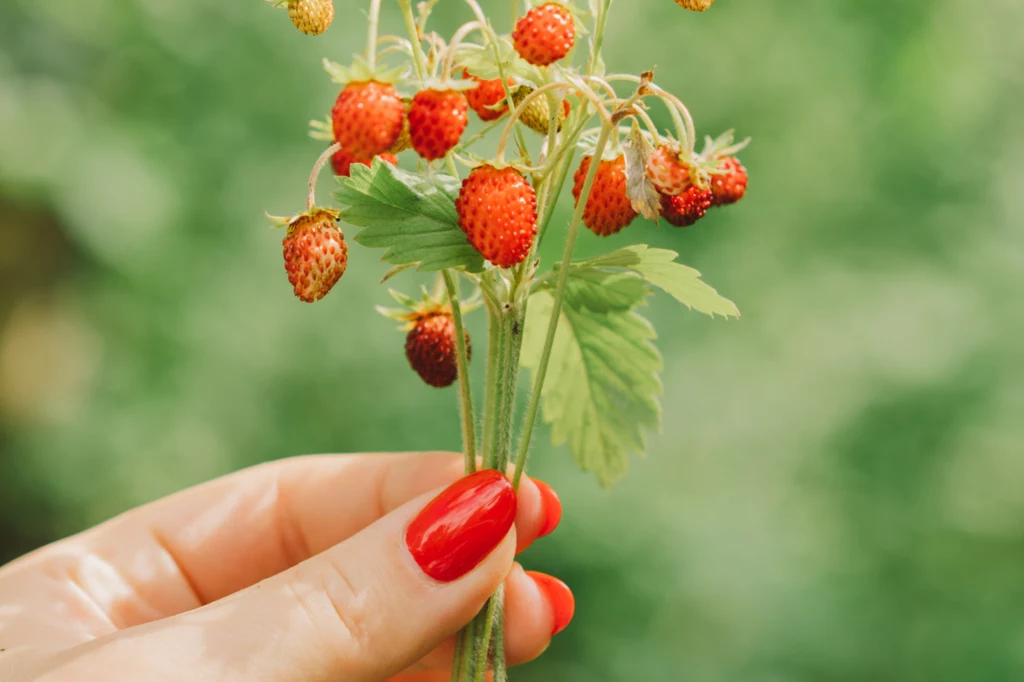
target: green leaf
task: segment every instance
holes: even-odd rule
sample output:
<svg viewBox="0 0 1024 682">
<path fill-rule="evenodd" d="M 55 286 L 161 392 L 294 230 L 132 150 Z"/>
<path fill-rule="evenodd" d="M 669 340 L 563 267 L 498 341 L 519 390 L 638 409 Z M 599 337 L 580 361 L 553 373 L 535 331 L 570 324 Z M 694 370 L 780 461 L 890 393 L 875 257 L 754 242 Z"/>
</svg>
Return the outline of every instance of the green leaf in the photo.
<svg viewBox="0 0 1024 682">
<path fill-rule="evenodd" d="M 574 263 L 571 277 L 578 277 L 591 271 L 624 270 L 634 272 L 642 277 L 649 283 L 663 290 L 688 307 L 711 316 L 739 317 L 739 310 L 733 302 L 725 298 L 702 280 L 699 271 L 676 262 L 677 253 L 672 250 L 653 248 L 640 244 L 626 247 L 605 255 Z"/>
<path fill-rule="evenodd" d="M 607 307 L 599 311 L 586 307 L 585 299 L 567 295 L 560 318 L 542 396 L 544 421 L 551 425 L 554 445 L 568 443 L 574 457 L 583 470 L 594 472 L 603 485 L 610 485 L 626 473 L 630 453 L 643 454 L 646 450 L 646 430 L 660 428 L 661 410 L 657 397 L 663 391 L 659 375 L 663 360 L 651 341 L 657 336 L 650 324 L 633 310 Z M 521 363 L 533 369 L 535 380 L 554 300 L 548 291 L 538 291 L 530 298 Z M 624 278 L 607 285 L 618 293 L 604 300 L 614 299 L 623 292 L 635 290 L 637 279 Z"/>
<path fill-rule="evenodd" d="M 341 217 L 346 222 L 364 229 L 355 236 L 355 241 L 367 247 L 386 249 L 381 260 L 396 265 L 416 264 L 422 271 L 435 271 L 447 268 L 462 268 L 476 273 L 483 269 L 483 259 L 470 244 L 458 224 L 454 201 L 460 188 L 458 179 L 442 174 L 424 175 L 403 170 L 377 159 L 371 167 L 353 164 L 350 178 L 339 178 L 340 186 L 334 191 L 334 197 L 341 207 Z"/>
</svg>

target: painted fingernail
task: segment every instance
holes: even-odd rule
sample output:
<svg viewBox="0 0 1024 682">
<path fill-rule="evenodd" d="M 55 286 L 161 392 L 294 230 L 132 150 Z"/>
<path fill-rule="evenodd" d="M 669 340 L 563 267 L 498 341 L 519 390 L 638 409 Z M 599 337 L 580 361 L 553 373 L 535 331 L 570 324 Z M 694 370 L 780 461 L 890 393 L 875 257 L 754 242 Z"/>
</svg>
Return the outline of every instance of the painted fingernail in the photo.
<svg viewBox="0 0 1024 682">
<path fill-rule="evenodd" d="M 451 582 L 463 576 L 482 562 L 501 542 L 512 528 L 516 514 L 517 500 L 515 491 L 505 475 L 493 470 L 483 470 L 459 480 L 434 498 L 411 523 L 406 532 L 406 543 L 415 561 L 428 576 L 442 582 Z"/>
<path fill-rule="evenodd" d="M 554 531 L 558 526 L 562 517 L 562 506 L 559 498 L 556 492 L 547 484 L 537 479 L 532 479 L 541 493 L 542 505 L 545 515 L 545 521 L 539 533 L 538 537 L 543 537 L 548 535 Z"/>
<path fill-rule="evenodd" d="M 554 616 L 552 636 L 556 635 L 561 632 L 570 624 L 575 612 L 575 601 L 573 593 L 563 582 L 549 575 L 540 572 L 528 571 L 527 573 L 535 582 L 541 591 L 546 597 L 551 605 Z"/>
</svg>

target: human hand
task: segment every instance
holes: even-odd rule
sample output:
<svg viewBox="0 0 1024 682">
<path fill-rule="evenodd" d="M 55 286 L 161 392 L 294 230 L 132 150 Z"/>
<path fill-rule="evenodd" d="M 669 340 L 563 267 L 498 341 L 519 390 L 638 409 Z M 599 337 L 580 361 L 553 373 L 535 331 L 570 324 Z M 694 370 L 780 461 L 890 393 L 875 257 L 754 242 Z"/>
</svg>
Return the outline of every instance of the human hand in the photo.
<svg viewBox="0 0 1024 682">
<path fill-rule="evenodd" d="M 506 652 L 510 663 L 523 663 L 537 657 L 572 617 L 573 595 L 562 583 L 546 575 L 525 573 L 513 555 L 556 526 L 562 510 L 549 487 L 524 478 L 516 500 L 505 480 L 492 472 L 463 480 L 461 456 L 444 454 L 301 457 L 252 468 L 185 491 L 127 513 L 97 527 L 37 551 L 0 568 L 0 682 L 157 681 L 226 682 L 237 680 L 276 682 L 355 681 L 440 682 L 449 680 L 454 634 L 470 620 L 504 579 L 506 587 Z M 447 503 L 431 500 L 452 483 L 443 496 Z"/>
</svg>

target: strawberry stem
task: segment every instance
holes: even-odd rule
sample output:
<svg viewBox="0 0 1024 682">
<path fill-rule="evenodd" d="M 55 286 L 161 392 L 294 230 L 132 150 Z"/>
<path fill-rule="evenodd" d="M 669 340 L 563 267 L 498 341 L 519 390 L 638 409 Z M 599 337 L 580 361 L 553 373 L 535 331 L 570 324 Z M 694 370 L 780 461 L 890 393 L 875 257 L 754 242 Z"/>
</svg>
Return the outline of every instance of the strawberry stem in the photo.
<svg viewBox="0 0 1024 682">
<path fill-rule="evenodd" d="M 596 175 L 599 163 L 591 163 L 570 224 L 557 281 L 551 319 L 549 323 L 544 347 L 534 380 L 530 400 L 517 454 L 513 485 L 518 488 L 528 457 L 531 439 L 535 424 L 541 396 L 559 322 L 575 244 L 578 236 L 583 215 Z M 602 128 L 594 153 L 594 158 L 599 160 L 611 135 L 613 126 L 606 124 Z"/>
<path fill-rule="evenodd" d="M 461 391 L 460 397 L 461 415 L 466 474 L 472 474 L 476 469 L 476 442 L 474 410 L 469 370 L 469 363 L 463 318 L 458 289 L 458 282 L 451 269 L 445 269 L 442 273 L 447 290 L 455 328 L 457 355 L 457 368 Z"/>
<path fill-rule="evenodd" d="M 334 143 L 322 153 L 313 166 L 309 180 L 309 189 L 307 199 L 307 211 L 313 209 L 315 205 L 315 188 L 320 173 L 325 165 L 331 157 L 341 149 L 341 144 Z"/>
<path fill-rule="evenodd" d="M 368 66 L 371 73 L 375 71 L 376 65 L 378 37 L 379 23 L 381 4 L 381 0 L 371 0 L 368 16 L 367 42 L 365 58 Z"/>
<path fill-rule="evenodd" d="M 413 57 L 418 78 L 424 81 L 427 77 L 427 70 L 425 56 L 423 52 L 419 31 L 413 11 L 412 5 L 410 0 L 399 0 L 399 3 L 408 34 L 411 42 Z"/>
</svg>

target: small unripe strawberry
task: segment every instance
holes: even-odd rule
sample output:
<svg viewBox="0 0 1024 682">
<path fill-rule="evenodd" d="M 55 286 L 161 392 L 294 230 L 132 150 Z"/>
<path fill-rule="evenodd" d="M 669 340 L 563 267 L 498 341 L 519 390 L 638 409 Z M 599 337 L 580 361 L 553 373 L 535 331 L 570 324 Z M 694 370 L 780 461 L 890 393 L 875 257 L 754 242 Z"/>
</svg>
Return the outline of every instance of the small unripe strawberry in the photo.
<svg viewBox="0 0 1024 682">
<path fill-rule="evenodd" d="M 310 35 L 318 35 L 326 31 L 333 21 L 334 15 L 333 0 L 288 0 L 287 6 L 289 15 L 294 25 L 303 33 Z"/>
<path fill-rule="evenodd" d="M 687 227 L 693 224 L 703 217 L 711 206 L 712 200 L 712 192 L 690 185 L 681 194 L 674 196 L 662 195 L 662 211 L 661 216 L 671 224 L 677 227 Z"/>
<path fill-rule="evenodd" d="M 336 176 L 349 177 L 351 172 L 351 165 L 356 164 L 370 166 L 373 159 L 356 159 L 347 150 L 341 149 L 332 156 L 331 163 Z M 379 158 L 393 165 L 397 164 L 398 158 L 394 154 L 387 153 L 379 155 Z"/>
<path fill-rule="evenodd" d="M 538 96 L 530 101 L 520 116 L 518 120 L 531 129 L 543 135 L 547 135 L 550 122 L 550 106 L 546 96 Z M 518 107 L 534 89 L 529 86 L 522 85 L 511 91 L 513 103 Z M 570 105 L 568 100 L 562 100 L 562 106 L 557 119 L 557 130 L 560 131 L 570 111 Z"/>
<path fill-rule="evenodd" d="M 713 195 L 713 206 L 720 206 L 735 203 L 744 197 L 748 184 L 748 172 L 736 157 L 727 157 L 722 162 L 721 169 L 723 173 L 711 175 L 711 184 Z"/>
<path fill-rule="evenodd" d="M 600 236 L 609 236 L 617 233 L 630 224 L 638 215 L 626 193 L 625 157 L 621 155 L 612 160 L 600 160 L 583 216 L 584 224 L 593 232 Z M 592 156 L 585 156 L 574 176 L 573 196 L 578 204 L 592 160 Z"/>
<path fill-rule="evenodd" d="M 415 95 L 408 113 L 410 136 L 412 146 L 421 157 L 427 160 L 433 160 L 441 158 L 457 145 L 468 123 L 468 106 L 466 98 L 459 90 L 422 90 Z"/>
<path fill-rule="evenodd" d="M 408 333 L 405 346 L 406 355 L 411 366 L 428 385 L 439 388 L 443 388 L 452 385 L 458 377 L 457 348 L 455 324 L 451 312 L 441 311 L 427 313 L 415 320 L 412 328 Z M 467 359 L 471 356 L 470 339 L 468 333 L 465 336 Z"/>
<path fill-rule="evenodd" d="M 393 85 L 376 81 L 355 81 L 347 84 L 340 93 L 332 111 L 332 122 L 335 140 L 357 158 L 367 159 L 390 150 L 400 137 L 407 108 Z"/>
<path fill-rule="evenodd" d="M 484 165 L 474 169 L 464 181 L 456 202 L 459 224 L 471 244 L 486 260 L 502 268 L 509 268 L 525 260 L 530 251 L 537 227 L 536 198 L 534 190 L 522 175 L 513 168 L 498 169 L 492 166 Z"/>
<path fill-rule="evenodd" d="M 534 65 L 545 66 L 562 59 L 573 47 L 575 39 L 575 24 L 571 13 L 562 5 L 551 2 L 532 9 L 517 22 L 512 36 L 515 48 L 519 55 Z"/>
<path fill-rule="evenodd" d="M 505 99 L 505 89 L 500 79 L 484 80 L 473 76 L 464 69 L 462 78 L 475 81 L 477 86 L 464 92 L 469 107 L 474 110 L 481 120 L 487 122 L 497 120 L 508 111 L 507 104 L 502 104 Z M 512 86 L 512 82 L 510 78 L 507 85 Z"/>
<path fill-rule="evenodd" d="M 302 301 L 312 303 L 326 296 L 343 275 L 347 266 L 347 248 L 342 231 L 337 226 L 338 213 L 328 210 L 317 210 L 300 216 L 288 224 L 287 233 L 283 241 L 283 254 L 287 273 L 295 294 Z"/>
<path fill-rule="evenodd" d="M 689 165 L 682 160 L 678 145 L 670 143 L 659 146 L 651 155 L 648 161 L 647 174 L 652 183 L 659 192 L 665 195 L 673 196 L 681 194 L 686 188 L 692 184 L 691 174 Z"/>
<path fill-rule="evenodd" d="M 675 0 L 677 4 L 686 9 L 694 11 L 701 12 L 709 8 L 715 0 Z"/>
</svg>

